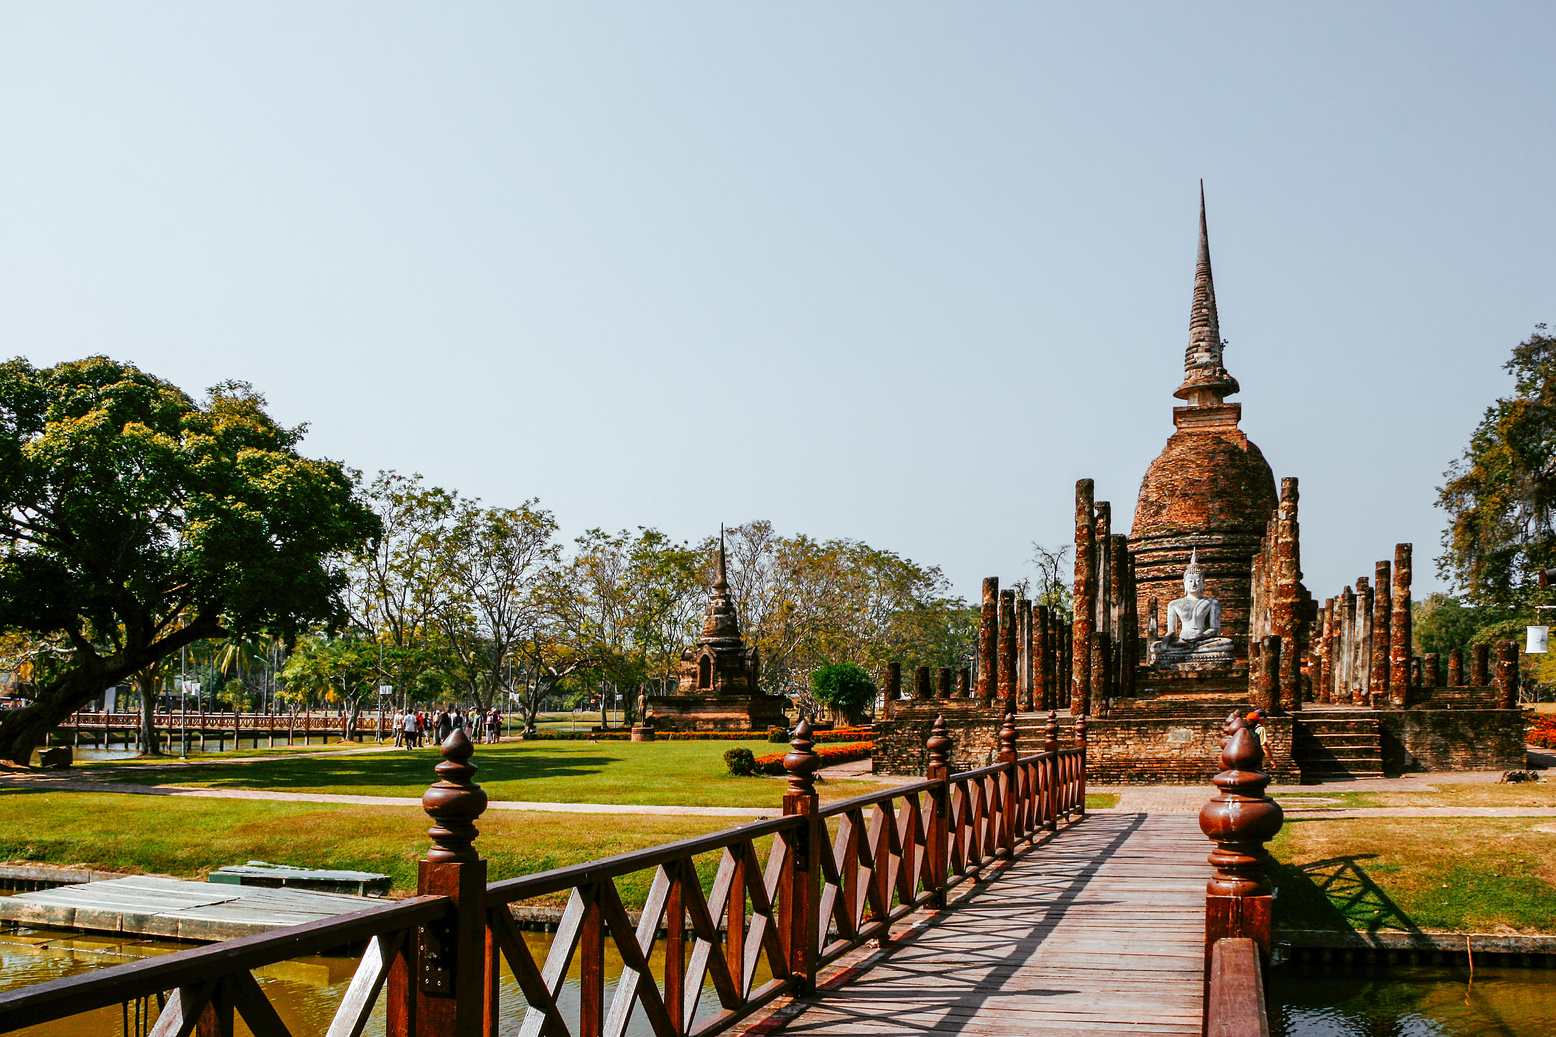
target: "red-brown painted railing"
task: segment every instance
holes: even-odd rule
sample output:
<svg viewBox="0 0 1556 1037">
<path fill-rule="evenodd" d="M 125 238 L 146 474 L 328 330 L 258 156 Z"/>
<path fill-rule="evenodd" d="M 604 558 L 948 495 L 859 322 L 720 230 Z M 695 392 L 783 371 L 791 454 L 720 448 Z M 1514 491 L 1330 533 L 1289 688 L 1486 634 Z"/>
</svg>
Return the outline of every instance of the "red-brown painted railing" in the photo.
<svg viewBox="0 0 1556 1037">
<path fill-rule="evenodd" d="M 1215 869 L 1207 885 L 1205 947 L 1204 1032 L 1211 1037 L 1268 1037 L 1265 977 L 1271 952 L 1273 887 L 1268 876 L 1269 855 L 1264 844 L 1282 828 L 1283 811 L 1265 792 L 1271 778 L 1262 770 L 1263 754 L 1261 743 L 1242 715 L 1233 712 L 1225 725 L 1221 757 L 1222 771 L 1212 780 L 1219 790 L 1200 812 L 1200 828 L 1216 845 L 1208 860 Z"/>
<path fill-rule="evenodd" d="M 357 1037 L 383 988 L 389 1037 L 493 1037 L 510 1014 L 529 1037 L 621 1035 L 637 1011 L 657 1037 L 716 1033 L 756 1013 L 778 995 L 813 991 L 818 970 L 867 941 L 884 937 L 893 922 L 919 909 L 944 907 L 948 890 L 987 871 L 1066 819 L 1084 816 L 1085 726 L 1082 717 L 1075 748 L 1058 748 L 1056 718 L 1050 714 L 1043 752 L 1018 758 L 1010 718 L 1001 732 L 1000 763 L 964 773 L 948 773 L 952 743 L 941 717 L 927 742 L 927 779 L 821 807 L 813 784 L 820 761 L 803 721 L 785 758 L 784 816 L 688 840 L 489 885 L 473 839 L 487 796 L 473 781 L 472 745 L 461 731 L 444 743 L 438 781 L 423 796 L 434 844 L 421 863 L 417 898 L 333 919 L 99 971 L 0 995 L 0 1032 L 171 990 L 152 1033 L 157 1037 L 229 1037 L 235 1010 L 258 1037 L 289 1034 L 250 970 L 299 955 L 371 940 L 327 1037 Z M 522 937 L 512 905 L 565 893 L 569 897 L 545 960 L 537 963 Z M 618 880 L 651 870 L 650 888 L 634 924 L 617 889 Z M 581 988 L 576 1016 L 569 1017 L 558 996 L 575 960 Z M 503 971 L 512 973 L 524 1003 L 507 1007 L 501 1000 Z M 612 996 L 606 1000 L 606 947 L 623 962 Z M 704 891 L 696 858 L 720 855 L 711 886 Z M 659 977 L 650 963 L 660 939 L 665 951 Z"/>
</svg>

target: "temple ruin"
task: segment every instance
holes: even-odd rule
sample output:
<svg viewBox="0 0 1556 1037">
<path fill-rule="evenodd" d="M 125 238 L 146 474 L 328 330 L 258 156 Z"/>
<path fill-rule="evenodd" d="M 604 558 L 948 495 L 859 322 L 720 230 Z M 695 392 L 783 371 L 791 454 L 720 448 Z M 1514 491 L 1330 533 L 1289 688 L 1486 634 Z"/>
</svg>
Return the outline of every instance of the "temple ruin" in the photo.
<svg viewBox="0 0 1556 1037">
<path fill-rule="evenodd" d="M 1038 752 L 1047 710 L 1064 726 L 1085 715 L 1090 725 L 1088 773 L 1101 784 L 1210 780 L 1229 711 L 1264 710 L 1270 771 L 1278 782 L 1296 782 L 1425 770 L 1514 769 L 1524 763 L 1523 720 L 1516 701 L 1517 647 L 1502 641 L 1492 670 L 1489 645 L 1475 646 L 1470 659 L 1415 656 L 1410 619 L 1411 544 L 1396 545 L 1393 556 L 1319 606 L 1302 582 L 1297 478 L 1283 478 L 1278 486 L 1265 456 L 1240 429 L 1241 404 L 1226 401 L 1241 388 L 1224 364 L 1203 194 L 1184 379 L 1174 392 L 1173 433 L 1142 479 L 1130 534 L 1113 531 L 1110 502 L 1098 500 L 1090 478 L 1076 483 L 1073 612 L 1063 617 L 1000 592 L 998 578 L 985 579 L 974 677 L 969 693 L 948 700 L 890 699 L 876 728 L 876 766 L 879 773 L 922 773 L 922 745 L 936 714 L 944 712 L 964 767 L 990 763 L 1005 716 L 1014 714 L 1020 752 Z"/>
<path fill-rule="evenodd" d="M 788 700 L 764 694 L 759 687 L 760 655 L 756 646 L 747 647 L 742 638 L 738 611 L 727 582 L 726 553 L 721 529 L 716 576 L 699 639 L 681 653 L 677 688 L 672 694 L 647 697 L 646 703 L 653 728 L 660 731 L 763 731 L 789 725 L 783 709 Z"/>
</svg>

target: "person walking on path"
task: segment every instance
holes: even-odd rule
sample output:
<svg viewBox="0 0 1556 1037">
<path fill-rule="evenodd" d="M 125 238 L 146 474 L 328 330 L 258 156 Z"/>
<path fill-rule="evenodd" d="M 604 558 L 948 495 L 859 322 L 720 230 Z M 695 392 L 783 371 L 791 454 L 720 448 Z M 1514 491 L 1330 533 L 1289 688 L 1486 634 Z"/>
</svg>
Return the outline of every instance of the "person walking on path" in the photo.
<svg viewBox="0 0 1556 1037">
<path fill-rule="evenodd" d="M 485 716 L 486 736 L 486 742 L 494 744 L 500 741 L 501 723 L 501 716 L 496 709 L 492 707 Z"/>
<path fill-rule="evenodd" d="M 402 743 L 404 732 L 404 715 L 402 710 L 396 709 L 393 718 L 391 726 L 393 737 L 393 744 L 395 748 L 399 748 Z"/>
<path fill-rule="evenodd" d="M 404 745 L 407 751 L 416 747 L 418 726 L 416 712 L 407 709 L 402 716 L 397 715 L 397 723 L 403 730 L 403 737 Z M 399 736 L 397 732 L 397 745 Z"/>
<path fill-rule="evenodd" d="M 452 731 L 450 715 L 445 708 L 440 707 L 433 721 L 436 743 L 439 747 L 448 738 Z"/>
</svg>

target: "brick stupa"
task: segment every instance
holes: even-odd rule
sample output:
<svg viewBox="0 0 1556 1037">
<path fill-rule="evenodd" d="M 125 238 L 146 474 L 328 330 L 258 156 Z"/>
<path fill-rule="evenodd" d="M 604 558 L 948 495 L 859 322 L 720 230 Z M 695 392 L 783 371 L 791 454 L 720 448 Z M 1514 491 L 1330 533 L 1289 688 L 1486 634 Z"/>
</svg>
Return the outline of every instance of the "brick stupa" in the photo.
<svg viewBox="0 0 1556 1037">
<path fill-rule="evenodd" d="M 1129 541 L 1140 609 L 1141 637 L 1149 624 L 1148 600 L 1157 599 L 1157 615 L 1163 623 L 1167 603 L 1183 596 L 1182 581 L 1185 568 L 1195 551 L 1204 572 L 1207 594 L 1220 600 L 1222 633 L 1234 641 L 1235 670 L 1246 675 L 1252 563 L 1278 501 L 1273 472 L 1260 451 L 1239 428 L 1241 405 L 1224 401 L 1240 389 L 1237 380 L 1225 369 L 1210 259 L 1204 201 L 1202 189 L 1198 254 L 1184 381 L 1173 394 L 1186 403 L 1173 409 L 1175 430 L 1160 455 L 1150 465 L 1141 484 Z M 1227 687 L 1245 687 L 1246 676 L 1240 676 Z"/>
<path fill-rule="evenodd" d="M 788 721 L 782 710 L 784 699 L 766 695 L 759 689 L 759 652 L 755 646 L 746 647 L 742 638 L 738 612 L 727 581 L 725 548 L 721 529 L 717 575 L 710 596 L 700 638 L 682 652 L 677 689 L 673 694 L 648 698 L 655 728 L 662 731 L 767 731 L 774 727 L 787 727 Z"/>
</svg>

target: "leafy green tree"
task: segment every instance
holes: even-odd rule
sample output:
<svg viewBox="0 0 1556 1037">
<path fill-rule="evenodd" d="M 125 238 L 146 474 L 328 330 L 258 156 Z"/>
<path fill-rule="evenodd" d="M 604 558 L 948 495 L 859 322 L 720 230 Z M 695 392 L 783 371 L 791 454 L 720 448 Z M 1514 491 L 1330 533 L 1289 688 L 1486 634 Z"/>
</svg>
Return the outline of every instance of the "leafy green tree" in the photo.
<svg viewBox="0 0 1556 1037">
<path fill-rule="evenodd" d="M 856 723 L 866 708 L 874 703 L 878 691 L 867 671 L 854 663 L 838 663 L 816 668 L 811 675 L 811 688 L 815 698 L 829 707 L 849 724 Z"/>
<path fill-rule="evenodd" d="M 1556 341 L 1541 323 L 1526 341 L 1520 343 L 1504 366 L 1516 378 L 1514 395 L 1497 400 L 1484 414 L 1463 456 L 1444 473 L 1448 481 L 1439 489 L 1438 504 L 1448 512 L 1451 522 L 1443 537 L 1444 552 L 1437 561 L 1440 574 L 1455 581 L 1475 604 L 1524 604 L 1539 597 L 1535 578 L 1541 570 L 1556 566 L 1556 537 L 1552 531 L 1556 513 Z"/>
<path fill-rule="evenodd" d="M 378 671 L 378 645 L 354 630 L 334 638 L 323 634 L 310 635 L 299 641 L 280 674 L 289 691 L 322 699 L 340 701 L 343 705 L 342 738 L 355 741 L 361 712 L 366 702 L 376 698 L 376 678 Z"/>
<path fill-rule="evenodd" d="M 264 401 L 245 383 L 216 385 L 202 406 L 168 382 L 102 356 L 41 369 L 20 358 L 0 366 L 0 530 L 0 629 L 43 638 L 62 636 L 70 648 L 69 660 L 41 685 L 32 705 L 0 715 L 0 757 L 24 763 L 51 728 L 102 691 L 195 641 L 265 632 L 290 641 L 311 624 L 338 625 L 346 619 L 338 594 L 343 580 L 322 559 L 369 543 L 380 531 L 376 517 L 354 499 L 351 482 L 338 463 L 307 459 L 296 451 L 304 430 L 281 427 L 264 412 Z"/>
</svg>

